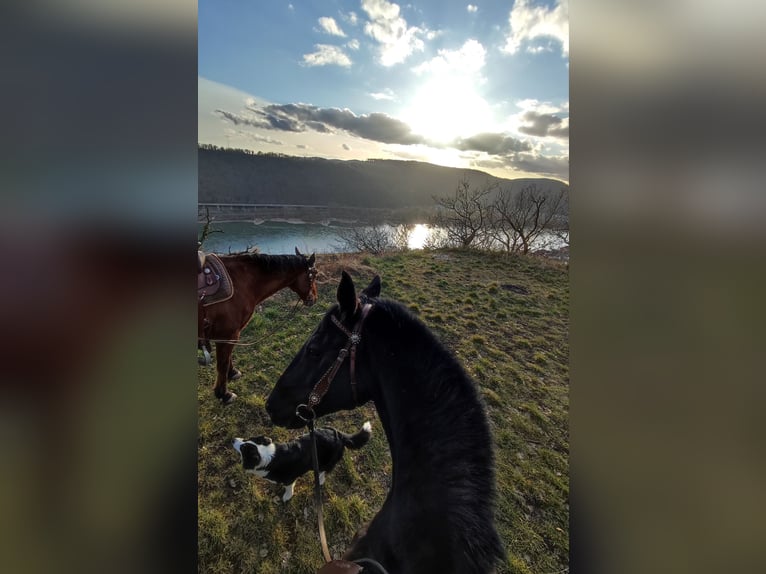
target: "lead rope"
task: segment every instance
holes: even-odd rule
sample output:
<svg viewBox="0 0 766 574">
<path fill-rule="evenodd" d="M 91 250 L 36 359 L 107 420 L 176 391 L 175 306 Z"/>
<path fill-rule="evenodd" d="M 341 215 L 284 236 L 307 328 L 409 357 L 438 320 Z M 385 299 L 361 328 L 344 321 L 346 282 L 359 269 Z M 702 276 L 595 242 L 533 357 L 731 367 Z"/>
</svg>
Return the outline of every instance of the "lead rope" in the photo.
<svg viewBox="0 0 766 574">
<path fill-rule="evenodd" d="M 315 423 L 316 416 L 312 408 L 300 405 L 295 414 L 306 422 L 309 430 L 314 478 L 314 499 L 317 516 L 319 535 L 322 552 L 326 562 L 331 562 L 332 558 L 328 548 L 323 518 L 323 512 L 321 496 L 321 486 L 319 478 L 319 465 L 317 448 L 316 444 Z M 302 412 L 306 412 L 306 416 L 303 415 Z"/>
<path fill-rule="evenodd" d="M 316 416 L 312 408 L 300 404 L 295 414 L 306 422 L 309 430 L 312 455 L 312 461 L 314 476 L 314 495 L 321 549 L 326 563 L 333 562 L 328 548 L 323 518 L 323 509 L 321 497 L 321 485 L 319 479 L 319 468 L 317 448 L 316 444 L 315 423 Z M 388 574 L 388 571 L 378 562 L 369 558 L 360 558 L 352 561 L 362 567 L 362 571 L 366 571 L 364 564 L 368 564 L 377 569 L 383 574 Z M 306 415 L 302 414 L 304 411 Z"/>
</svg>

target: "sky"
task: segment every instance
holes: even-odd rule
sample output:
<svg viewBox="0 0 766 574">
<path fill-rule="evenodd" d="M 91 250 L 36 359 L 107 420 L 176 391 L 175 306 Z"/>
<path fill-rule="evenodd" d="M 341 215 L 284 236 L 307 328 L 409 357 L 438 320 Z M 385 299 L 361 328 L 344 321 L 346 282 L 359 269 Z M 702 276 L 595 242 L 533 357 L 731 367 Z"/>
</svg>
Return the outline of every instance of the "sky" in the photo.
<svg viewBox="0 0 766 574">
<path fill-rule="evenodd" d="M 470 3 L 447 0 L 431 0 L 400 4 L 383 0 L 198 0 L 198 143 L 299 156 L 341 159 L 399 159 L 423 161 L 453 167 L 478 169 L 501 178 L 548 177 L 569 181 L 569 0 L 474 0 Z"/>
</svg>

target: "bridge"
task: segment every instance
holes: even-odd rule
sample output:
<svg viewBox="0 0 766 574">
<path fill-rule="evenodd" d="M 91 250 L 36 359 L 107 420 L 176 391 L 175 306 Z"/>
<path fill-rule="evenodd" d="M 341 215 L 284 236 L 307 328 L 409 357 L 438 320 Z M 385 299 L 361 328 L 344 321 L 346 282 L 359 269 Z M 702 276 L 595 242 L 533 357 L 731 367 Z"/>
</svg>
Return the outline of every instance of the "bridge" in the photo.
<svg viewBox="0 0 766 574">
<path fill-rule="evenodd" d="M 326 205 L 294 204 L 263 204 L 241 203 L 198 203 L 198 218 L 204 219 L 208 212 L 212 216 L 216 214 L 249 218 L 297 217 L 303 214 L 310 215 L 314 218 L 328 217 L 330 208 Z"/>
</svg>

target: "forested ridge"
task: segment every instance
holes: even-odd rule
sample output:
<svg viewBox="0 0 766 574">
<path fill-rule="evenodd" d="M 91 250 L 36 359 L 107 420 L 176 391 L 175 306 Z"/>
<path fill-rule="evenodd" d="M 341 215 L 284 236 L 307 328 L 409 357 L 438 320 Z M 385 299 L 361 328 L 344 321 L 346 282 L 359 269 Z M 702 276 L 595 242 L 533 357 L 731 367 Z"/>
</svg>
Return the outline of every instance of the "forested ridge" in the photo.
<svg viewBox="0 0 766 574">
<path fill-rule="evenodd" d="M 198 149 L 199 192 L 197 200 L 201 203 L 257 203 L 298 204 L 382 208 L 430 207 L 434 205 L 434 197 L 451 193 L 463 179 L 476 186 L 494 183 L 517 190 L 534 182 L 540 189 L 558 190 L 568 188 L 564 182 L 545 178 L 501 179 L 477 170 L 444 167 L 423 162 L 394 160 L 335 160 L 312 157 L 301 157 L 221 148 L 202 144 Z"/>
</svg>

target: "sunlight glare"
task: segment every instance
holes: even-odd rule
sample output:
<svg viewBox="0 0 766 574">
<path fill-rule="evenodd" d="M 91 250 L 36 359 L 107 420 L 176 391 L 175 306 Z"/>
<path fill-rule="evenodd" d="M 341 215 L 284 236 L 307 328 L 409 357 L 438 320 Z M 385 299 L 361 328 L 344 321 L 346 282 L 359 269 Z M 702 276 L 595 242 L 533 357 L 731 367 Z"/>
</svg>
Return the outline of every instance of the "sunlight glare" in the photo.
<svg viewBox="0 0 766 574">
<path fill-rule="evenodd" d="M 412 230 L 408 238 L 408 249 L 422 249 L 424 246 L 430 232 L 429 226 L 425 224 L 416 224 Z"/>
<path fill-rule="evenodd" d="M 493 121 L 490 106 L 477 92 L 472 82 L 467 78 L 443 76 L 432 78 L 419 89 L 402 115 L 414 132 L 438 143 L 448 143 L 459 137 L 466 137 L 492 129 Z"/>
</svg>

